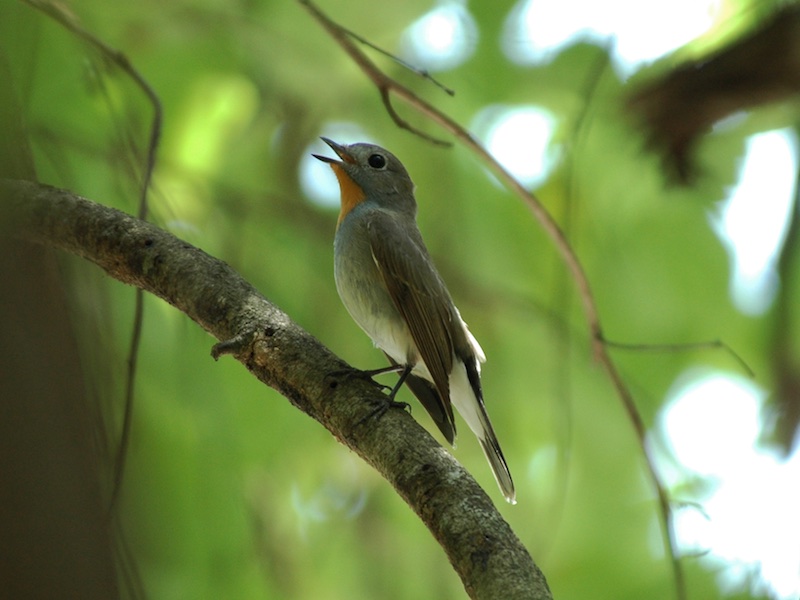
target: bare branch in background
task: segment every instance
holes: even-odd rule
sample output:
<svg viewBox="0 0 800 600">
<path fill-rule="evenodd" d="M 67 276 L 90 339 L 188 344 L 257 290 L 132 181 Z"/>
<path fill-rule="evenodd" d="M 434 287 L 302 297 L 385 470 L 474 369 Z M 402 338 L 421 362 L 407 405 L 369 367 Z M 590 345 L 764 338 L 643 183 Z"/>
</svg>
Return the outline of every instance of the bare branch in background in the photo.
<svg viewBox="0 0 800 600">
<path fill-rule="evenodd" d="M 104 59 L 115 65 L 125 73 L 145 95 L 153 110 L 153 114 L 141 182 L 137 215 L 141 219 L 146 219 L 148 212 L 148 195 L 155 166 L 156 154 L 161 134 L 163 114 L 161 103 L 156 92 L 122 52 L 111 47 L 83 28 L 73 14 L 68 11 L 63 4 L 39 0 L 23 0 L 29 5 L 49 16 L 100 53 Z M 144 300 L 142 291 L 138 288 L 136 292 L 131 338 L 128 354 L 123 419 L 115 460 L 113 482 L 109 503 L 109 510 L 113 511 L 118 499 L 124 477 L 125 467 L 129 443 L 135 393 L 135 384 L 143 320 L 143 306 Z"/>
<path fill-rule="evenodd" d="M 661 152 L 668 174 L 684 184 L 690 183 L 697 171 L 692 163 L 692 152 L 700 136 L 708 132 L 714 123 L 732 114 L 765 104 L 795 98 L 800 91 L 800 6 L 791 5 L 776 14 L 770 22 L 760 29 L 731 44 L 710 57 L 688 63 L 634 92 L 629 99 L 629 106 L 642 120 L 649 144 Z"/>
</svg>

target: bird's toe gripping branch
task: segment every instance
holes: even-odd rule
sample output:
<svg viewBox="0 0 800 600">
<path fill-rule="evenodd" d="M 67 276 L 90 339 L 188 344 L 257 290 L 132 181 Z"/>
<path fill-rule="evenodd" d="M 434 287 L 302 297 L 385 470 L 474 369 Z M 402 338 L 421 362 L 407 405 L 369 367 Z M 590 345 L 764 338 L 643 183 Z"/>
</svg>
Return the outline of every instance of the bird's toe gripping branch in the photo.
<svg viewBox="0 0 800 600">
<path fill-rule="evenodd" d="M 374 409 L 359 421 L 359 426 L 368 420 L 381 417 L 391 408 L 400 408 L 411 412 L 409 403 L 394 400 L 398 391 L 410 373 L 411 368 L 401 365 L 392 365 L 387 367 L 371 370 L 363 370 L 350 368 L 334 371 L 328 374 L 328 378 L 342 378 L 346 379 L 355 378 L 366 380 L 383 390 L 390 390 L 389 395 L 382 398 L 373 397 L 369 401 L 374 404 Z M 392 387 L 376 382 L 373 378 L 378 375 L 393 372 L 397 372 L 403 370 L 397 383 Z"/>
</svg>

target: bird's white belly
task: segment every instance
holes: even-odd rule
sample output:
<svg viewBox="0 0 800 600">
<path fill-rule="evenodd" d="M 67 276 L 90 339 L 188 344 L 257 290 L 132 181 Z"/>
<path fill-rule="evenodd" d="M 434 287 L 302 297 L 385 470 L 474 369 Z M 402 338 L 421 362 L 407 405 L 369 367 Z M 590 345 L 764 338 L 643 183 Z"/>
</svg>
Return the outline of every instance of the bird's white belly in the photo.
<svg viewBox="0 0 800 600">
<path fill-rule="evenodd" d="M 337 272 L 337 287 L 343 303 L 353 319 L 372 340 L 376 346 L 385 352 L 400 365 L 414 364 L 412 373 L 434 383 L 426 364 L 421 360 L 408 328 L 386 292 L 381 288 L 369 285 L 364 279 L 350 279 L 347 285 L 342 285 L 341 273 Z M 453 368 L 449 376 L 450 399 L 457 410 L 465 420 L 472 431 L 482 438 L 485 437 L 479 404 L 474 391 L 469 383 L 464 363 L 454 357 Z M 482 349 L 464 324 L 469 339 L 477 355 L 478 365 L 485 360 Z"/>
<path fill-rule="evenodd" d="M 407 326 L 388 295 L 381 287 L 373 285 L 360 278 L 351 279 L 343 285 L 341 274 L 337 272 L 337 286 L 341 300 L 353 319 L 372 340 L 375 345 L 386 353 L 399 364 L 420 363 L 415 365 L 414 373 L 429 380 L 431 379 L 429 372 L 423 363 L 417 360 L 418 354 L 417 350 Z"/>
<path fill-rule="evenodd" d="M 410 356 L 416 356 L 416 349 L 407 327 L 404 322 L 398 319 L 387 318 L 368 311 L 358 315 L 351 311 L 351 315 L 356 322 L 372 340 L 375 346 L 387 353 L 390 357 L 400 364 L 406 364 Z"/>
</svg>

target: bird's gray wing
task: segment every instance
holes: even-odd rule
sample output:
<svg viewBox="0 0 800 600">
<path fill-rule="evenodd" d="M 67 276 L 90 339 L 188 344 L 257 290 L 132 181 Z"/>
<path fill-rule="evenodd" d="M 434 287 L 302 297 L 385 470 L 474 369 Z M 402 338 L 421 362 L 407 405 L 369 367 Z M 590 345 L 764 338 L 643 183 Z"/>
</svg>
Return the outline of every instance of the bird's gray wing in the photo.
<svg viewBox="0 0 800 600">
<path fill-rule="evenodd" d="M 407 325 L 419 354 L 431 375 L 449 422 L 453 422 L 449 388 L 449 375 L 453 368 L 454 352 L 454 327 L 461 327 L 447 289 L 433 266 L 415 226 L 413 231 L 409 232 L 408 222 L 383 211 L 376 211 L 367 221 L 368 238 L 374 260 L 388 294 Z"/>
</svg>

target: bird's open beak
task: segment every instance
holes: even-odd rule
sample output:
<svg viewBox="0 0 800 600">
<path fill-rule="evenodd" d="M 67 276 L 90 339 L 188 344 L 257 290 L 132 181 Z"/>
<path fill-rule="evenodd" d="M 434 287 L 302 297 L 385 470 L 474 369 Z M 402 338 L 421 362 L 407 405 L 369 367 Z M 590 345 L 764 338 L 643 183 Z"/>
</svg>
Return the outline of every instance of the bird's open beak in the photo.
<svg viewBox="0 0 800 600">
<path fill-rule="evenodd" d="M 352 164 L 356 162 L 354 157 L 348 152 L 346 146 L 341 145 L 325 137 L 320 137 L 324 142 L 333 149 L 336 154 L 341 158 L 343 162 Z M 341 161 L 338 161 L 332 158 L 321 155 L 313 154 L 314 157 L 323 162 L 334 164 L 341 164 Z"/>
</svg>

